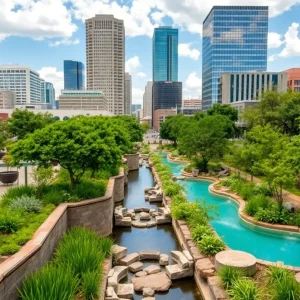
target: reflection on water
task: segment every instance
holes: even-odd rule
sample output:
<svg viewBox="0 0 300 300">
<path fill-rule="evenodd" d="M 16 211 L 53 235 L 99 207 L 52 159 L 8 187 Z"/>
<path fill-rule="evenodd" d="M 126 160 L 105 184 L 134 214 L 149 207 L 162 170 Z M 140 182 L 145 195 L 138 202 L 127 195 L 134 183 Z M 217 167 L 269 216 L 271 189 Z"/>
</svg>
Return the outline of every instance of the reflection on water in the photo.
<svg viewBox="0 0 300 300">
<path fill-rule="evenodd" d="M 170 251 L 175 250 L 180 250 L 180 246 L 177 241 L 176 236 L 171 225 L 162 225 L 157 227 L 141 229 L 135 228 L 115 228 L 114 231 L 113 237 L 116 243 L 128 248 L 128 253 L 138 252 L 142 250 L 157 250 L 163 253 L 170 255 Z M 144 167 L 136 171 L 129 172 L 128 181 L 128 185 L 125 190 L 125 199 L 123 205 L 128 208 L 143 207 L 151 207 L 156 208 L 156 205 L 151 205 L 144 200 L 144 190 L 145 188 L 154 186 L 153 178 L 150 170 Z M 178 300 L 183 300 L 202 299 L 193 278 L 174 281 L 168 293 L 155 294 L 155 299 Z M 141 299 L 143 298 L 141 293 L 135 294 L 134 299 Z M 129 274 L 129 280 L 125 280 L 123 283 L 128 282 L 133 275 Z M 146 266 L 150 263 L 144 264 Z"/>
</svg>

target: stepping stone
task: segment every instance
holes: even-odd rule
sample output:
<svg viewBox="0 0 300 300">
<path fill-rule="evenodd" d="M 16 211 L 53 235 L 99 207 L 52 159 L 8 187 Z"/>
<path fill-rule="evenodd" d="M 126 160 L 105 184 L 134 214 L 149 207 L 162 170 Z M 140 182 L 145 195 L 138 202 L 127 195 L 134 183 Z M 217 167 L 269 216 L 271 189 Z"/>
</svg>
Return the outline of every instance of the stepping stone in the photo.
<svg viewBox="0 0 300 300">
<path fill-rule="evenodd" d="M 124 217 L 121 219 L 116 219 L 115 224 L 116 226 L 127 227 L 131 227 L 132 223 L 131 217 Z"/>
<path fill-rule="evenodd" d="M 134 289 L 133 284 L 118 284 L 117 289 L 117 296 L 121 298 L 128 299 L 133 299 Z"/>
<path fill-rule="evenodd" d="M 107 286 L 110 287 L 116 288 L 120 280 L 121 280 L 126 277 L 127 277 L 128 273 L 128 267 L 124 266 L 115 266 L 113 269 L 114 271 L 112 276 L 110 277 L 108 277 L 108 281 Z"/>
<path fill-rule="evenodd" d="M 138 261 L 134 263 L 130 265 L 129 264 L 129 268 L 130 272 L 135 273 L 136 273 L 143 270 L 143 263 L 142 263 Z"/>
<path fill-rule="evenodd" d="M 161 254 L 159 259 L 159 263 L 161 266 L 165 266 L 169 264 L 169 256 L 166 254 Z"/>
<path fill-rule="evenodd" d="M 140 215 L 140 220 L 150 220 L 151 218 L 150 214 L 145 212 L 141 212 Z"/>
<path fill-rule="evenodd" d="M 134 221 L 133 223 L 132 221 L 132 226 L 138 228 L 147 228 L 147 223 L 142 223 L 138 221 Z"/>
<path fill-rule="evenodd" d="M 134 290 L 137 291 L 142 291 L 144 287 L 148 287 L 152 288 L 155 292 L 162 292 L 167 291 L 170 289 L 172 282 L 168 276 L 165 273 L 161 272 L 160 273 L 149 275 L 142 277 L 138 277 L 132 278 L 132 282 L 134 286 Z"/>
<path fill-rule="evenodd" d="M 137 253 L 132 253 L 130 254 L 125 257 L 121 259 L 120 259 L 118 263 L 122 266 L 128 266 L 135 262 L 139 260 L 139 254 Z"/>
<path fill-rule="evenodd" d="M 155 300 L 155 297 L 145 297 L 143 298 L 141 299 L 143 300 Z"/>
<path fill-rule="evenodd" d="M 166 224 L 171 223 L 172 219 L 171 218 L 167 218 L 163 216 L 157 216 L 155 217 L 157 224 Z"/>
<path fill-rule="evenodd" d="M 160 258 L 160 253 L 159 251 L 151 250 L 143 250 L 139 252 L 140 258 L 140 260 L 159 260 Z"/>
<path fill-rule="evenodd" d="M 149 221 L 146 223 L 147 227 L 147 228 L 154 227 L 157 225 L 156 221 Z"/>
<path fill-rule="evenodd" d="M 135 213 L 139 213 L 144 212 L 149 213 L 150 212 L 150 208 L 142 207 L 138 207 L 140 208 L 136 208 L 134 209 Z"/>
<path fill-rule="evenodd" d="M 147 288 L 143 288 L 143 297 L 150 297 L 154 296 L 155 292 L 152 288 L 146 287 Z"/>
<path fill-rule="evenodd" d="M 137 277 L 143 277 L 148 275 L 145 271 L 141 271 L 139 272 L 138 272 L 134 275 Z"/>
<path fill-rule="evenodd" d="M 149 275 L 154 274 L 161 272 L 161 270 L 159 266 L 153 265 L 151 265 L 147 267 L 143 270 Z"/>
<path fill-rule="evenodd" d="M 189 265 L 189 260 L 187 258 L 182 252 L 178 251 L 171 251 L 171 255 L 172 259 L 173 260 L 183 269 L 189 268 L 190 264 Z"/>
<path fill-rule="evenodd" d="M 112 249 L 113 255 L 116 261 L 117 261 L 122 258 L 126 256 L 127 254 L 127 249 L 128 248 L 117 245 L 113 245 Z"/>
<path fill-rule="evenodd" d="M 170 265 L 166 266 L 166 273 L 168 277 L 172 280 L 174 280 L 188 277 L 192 277 L 194 274 L 194 268 L 192 267 L 185 269 L 183 269 L 177 264 L 173 265 Z"/>
</svg>

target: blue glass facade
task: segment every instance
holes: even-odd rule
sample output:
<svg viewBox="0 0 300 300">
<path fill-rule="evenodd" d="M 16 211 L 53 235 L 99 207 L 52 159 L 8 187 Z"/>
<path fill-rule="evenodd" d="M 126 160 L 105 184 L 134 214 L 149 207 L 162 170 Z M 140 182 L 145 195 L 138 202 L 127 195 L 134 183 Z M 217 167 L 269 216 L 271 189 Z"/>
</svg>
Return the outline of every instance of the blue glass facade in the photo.
<svg viewBox="0 0 300 300">
<path fill-rule="evenodd" d="M 52 106 L 55 102 L 55 90 L 53 84 L 49 82 L 45 82 L 45 102 L 49 104 L 52 104 Z"/>
<path fill-rule="evenodd" d="M 155 28 L 153 38 L 153 81 L 171 81 L 178 82 L 178 29 L 174 29 L 168 26 L 164 26 L 157 28 Z"/>
<path fill-rule="evenodd" d="M 202 97 L 203 109 L 206 110 L 214 104 L 221 103 L 220 78 L 223 73 L 258 71 L 266 71 L 267 67 L 267 49 L 268 27 L 268 6 L 214 6 L 206 18 L 203 23 L 202 67 L 202 79 L 203 83 L 202 92 Z"/>
<path fill-rule="evenodd" d="M 84 88 L 84 64 L 80 62 L 69 60 L 64 60 L 64 90 L 83 90 Z"/>
</svg>

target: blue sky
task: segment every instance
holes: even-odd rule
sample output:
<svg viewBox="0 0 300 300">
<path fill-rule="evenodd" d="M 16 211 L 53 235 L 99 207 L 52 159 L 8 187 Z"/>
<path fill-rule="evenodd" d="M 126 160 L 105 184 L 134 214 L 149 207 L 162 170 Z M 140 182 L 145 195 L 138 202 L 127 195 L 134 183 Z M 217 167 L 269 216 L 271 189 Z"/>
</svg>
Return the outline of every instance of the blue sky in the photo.
<svg viewBox="0 0 300 300">
<path fill-rule="evenodd" d="M 120 0 L 116 1 L 106 0 L 0 0 L 0 64 L 13 64 L 26 65 L 39 72 L 44 79 L 54 83 L 58 95 L 63 86 L 63 59 L 71 59 L 81 61 L 85 64 L 85 31 L 84 20 L 97 14 L 114 14 L 116 18 L 124 19 L 126 35 L 126 67 L 133 77 L 133 103 L 141 103 L 145 84 L 152 76 L 152 38 L 153 29 L 160 25 L 172 25 L 179 28 L 179 79 L 184 85 L 184 96 L 193 97 L 201 95 L 201 33 L 203 20 L 213 5 L 269 5 L 270 18 L 269 25 L 269 56 L 268 71 L 279 71 L 294 67 L 300 67 L 300 0 L 211 0 L 204 4 L 197 0 Z"/>
</svg>

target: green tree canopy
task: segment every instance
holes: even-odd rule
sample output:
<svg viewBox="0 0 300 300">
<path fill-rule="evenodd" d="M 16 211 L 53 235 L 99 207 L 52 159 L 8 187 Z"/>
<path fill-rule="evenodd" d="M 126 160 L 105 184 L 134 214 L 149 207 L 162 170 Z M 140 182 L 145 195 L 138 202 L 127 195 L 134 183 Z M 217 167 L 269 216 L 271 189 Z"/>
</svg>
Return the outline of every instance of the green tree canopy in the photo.
<svg viewBox="0 0 300 300">
<path fill-rule="evenodd" d="M 19 109 L 15 109 L 11 116 L 8 120 L 7 129 L 8 134 L 18 137 L 18 139 L 22 139 L 29 133 L 31 133 L 38 129 L 40 129 L 54 122 L 53 116 L 49 113 L 40 113 L 36 114 L 27 110 Z"/>
<path fill-rule="evenodd" d="M 207 114 L 210 115 L 220 115 L 228 117 L 232 122 L 234 122 L 238 121 L 238 110 L 230 105 L 228 104 L 214 104 L 211 108 L 207 110 Z"/>
<path fill-rule="evenodd" d="M 227 122 L 228 118 L 220 115 L 216 115 L 208 116 L 206 116 L 197 120 L 194 119 L 189 125 L 184 127 L 179 142 L 179 146 L 182 152 L 184 153 L 194 160 L 197 164 L 198 168 L 205 172 L 209 171 L 208 170 L 208 165 L 209 161 L 213 159 L 220 159 L 226 150 L 227 146 L 226 132 L 227 126 Z"/>
<path fill-rule="evenodd" d="M 143 141 L 143 131 L 142 127 L 134 117 L 130 116 L 118 116 L 114 117 L 109 117 L 114 120 L 129 132 L 131 142 L 139 142 Z"/>
<path fill-rule="evenodd" d="M 77 117 L 61 122 L 57 122 L 27 135 L 24 139 L 18 141 L 11 147 L 10 152 L 13 158 L 13 163 L 16 165 L 23 161 L 35 163 L 39 165 L 48 165 L 51 160 L 58 161 L 62 168 L 68 171 L 72 188 L 75 188 L 87 169 L 98 170 L 109 170 L 120 165 L 122 152 L 121 147 L 122 139 L 129 144 L 129 141 L 125 141 L 126 137 L 128 138 L 128 132 L 123 130 L 123 136 L 121 140 L 120 136 L 122 131 L 116 131 L 115 126 L 104 118 L 98 117 L 98 119 L 86 117 Z M 115 142 L 120 138 L 119 145 Z"/>
</svg>

